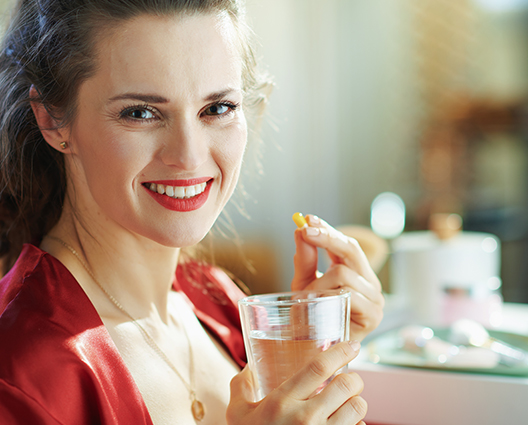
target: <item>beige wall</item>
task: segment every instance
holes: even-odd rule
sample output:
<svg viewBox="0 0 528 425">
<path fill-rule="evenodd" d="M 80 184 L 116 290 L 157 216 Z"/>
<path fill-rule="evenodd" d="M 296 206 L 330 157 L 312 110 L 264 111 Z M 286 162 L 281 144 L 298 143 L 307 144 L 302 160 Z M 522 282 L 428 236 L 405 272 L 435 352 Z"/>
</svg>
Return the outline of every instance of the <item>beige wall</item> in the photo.
<svg viewBox="0 0 528 425">
<path fill-rule="evenodd" d="M 294 225 L 290 216 L 295 212 L 314 213 L 337 225 L 354 223 L 368 225 L 370 204 L 378 193 L 389 190 L 401 195 L 411 211 L 420 199 L 419 165 L 420 155 L 418 144 L 425 111 L 421 81 L 423 75 L 416 56 L 417 40 L 414 0 L 247 0 L 248 18 L 258 36 L 260 60 L 277 84 L 271 98 L 269 117 L 262 133 L 265 145 L 264 176 L 258 180 L 251 169 L 242 178 L 251 197 L 244 205 L 252 220 L 244 219 L 231 204 L 231 216 L 242 237 L 252 241 L 252 247 L 264 244 L 276 258 L 277 282 L 270 283 L 270 288 L 287 289 L 292 275 L 293 237 Z M 502 27 L 481 25 L 475 56 L 484 71 L 471 77 L 481 91 L 491 86 L 516 91 L 507 82 L 522 81 L 522 62 L 519 58 L 520 44 L 514 34 L 508 39 L 504 29 L 511 28 L 506 20 Z M 440 3 L 458 5 L 482 0 L 420 0 L 420 5 Z M 486 50 L 487 40 L 501 44 L 493 50 Z M 0 0 L 0 11 L 10 1 Z"/>
</svg>

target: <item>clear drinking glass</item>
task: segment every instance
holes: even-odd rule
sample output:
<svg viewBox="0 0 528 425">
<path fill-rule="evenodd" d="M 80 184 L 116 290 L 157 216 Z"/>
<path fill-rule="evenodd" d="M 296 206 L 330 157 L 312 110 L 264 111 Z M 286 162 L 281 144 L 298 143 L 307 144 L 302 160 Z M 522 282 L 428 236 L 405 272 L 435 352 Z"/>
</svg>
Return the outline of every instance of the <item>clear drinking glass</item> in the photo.
<svg viewBox="0 0 528 425">
<path fill-rule="evenodd" d="M 342 341 L 348 340 L 350 316 L 350 291 L 341 290 L 306 291 L 257 295 L 244 298 L 238 301 L 249 367 L 253 374 L 255 384 L 255 401 L 260 400 L 297 371 L 317 354 Z M 334 374 L 313 393 L 317 394 L 336 375 Z M 335 373 L 341 373 L 345 368 Z"/>
</svg>

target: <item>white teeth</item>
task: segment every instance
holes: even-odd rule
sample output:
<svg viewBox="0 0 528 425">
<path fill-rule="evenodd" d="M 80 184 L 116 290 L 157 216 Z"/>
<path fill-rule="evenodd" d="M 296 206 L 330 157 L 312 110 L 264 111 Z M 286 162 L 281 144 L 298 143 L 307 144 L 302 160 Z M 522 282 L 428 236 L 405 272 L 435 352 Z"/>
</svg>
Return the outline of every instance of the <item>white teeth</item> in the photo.
<svg viewBox="0 0 528 425">
<path fill-rule="evenodd" d="M 193 197 L 200 194 L 205 190 L 207 184 L 206 182 L 192 186 L 168 186 L 162 184 L 158 184 L 152 183 L 148 186 L 151 191 L 174 198 L 181 199 Z"/>
<path fill-rule="evenodd" d="M 183 187 L 174 187 L 174 197 L 177 198 L 184 198 L 185 196 L 185 188 Z"/>
</svg>

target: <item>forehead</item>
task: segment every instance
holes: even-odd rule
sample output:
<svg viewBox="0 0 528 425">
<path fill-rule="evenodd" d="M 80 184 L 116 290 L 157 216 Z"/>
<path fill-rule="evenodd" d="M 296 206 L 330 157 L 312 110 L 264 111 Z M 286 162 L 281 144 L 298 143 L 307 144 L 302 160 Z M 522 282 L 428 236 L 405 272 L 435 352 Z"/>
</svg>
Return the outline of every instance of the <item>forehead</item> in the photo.
<svg viewBox="0 0 528 425">
<path fill-rule="evenodd" d="M 82 91 L 105 97 L 129 91 L 138 91 L 153 92 L 167 96 L 204 96 L 212 92 L 228 88 L 241 89 L 242 79 L 242 59 L 240 53 L 238 35 L 229 16 L 223 14 L 187 15 L 164 17 L 145 15 L 120 24 L 98 39 L 96 50 L 97 71 L 94 76 L 83 84 Z"/>
</svg>

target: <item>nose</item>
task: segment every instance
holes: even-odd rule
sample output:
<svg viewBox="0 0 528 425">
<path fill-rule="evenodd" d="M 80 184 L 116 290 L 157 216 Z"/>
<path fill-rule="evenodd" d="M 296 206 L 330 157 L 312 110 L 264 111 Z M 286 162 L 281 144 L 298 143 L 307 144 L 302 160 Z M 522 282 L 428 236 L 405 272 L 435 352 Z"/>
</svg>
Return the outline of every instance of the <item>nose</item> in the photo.
<svg viewBox="0 0 528 425">
<path fill-rule="evenodd" d="M 164 164 L 186 171 L 192 171 L 196 170 L 206 161 L 208 153 L 208 140 L 207 133 L 200 122 L 195 122 L 191 119 L 186 119 L 182 118 L 168 127 L 163 146 L 160 152 L 160 157 Z"/>
</svg>

